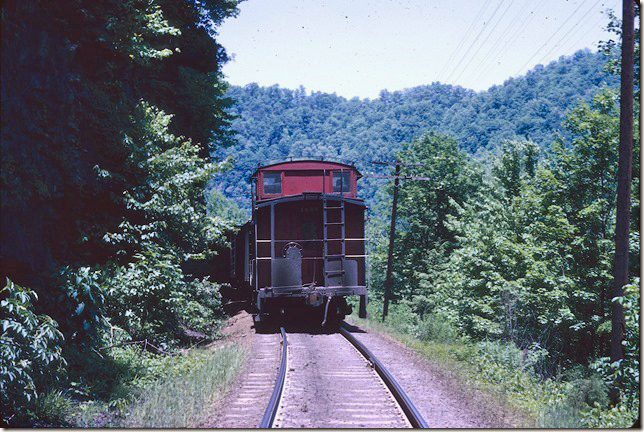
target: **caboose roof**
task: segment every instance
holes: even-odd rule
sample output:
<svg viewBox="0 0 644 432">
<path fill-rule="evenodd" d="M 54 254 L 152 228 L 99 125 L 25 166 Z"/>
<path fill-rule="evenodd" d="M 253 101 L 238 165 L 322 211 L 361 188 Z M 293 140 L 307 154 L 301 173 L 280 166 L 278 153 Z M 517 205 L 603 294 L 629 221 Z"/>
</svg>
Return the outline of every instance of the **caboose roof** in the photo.
<svg viewBox="0 0 644 432">
<path fill-rule="evenodd" d="M 355 166 L 338 162 L 314 160 L 299 160 L 295 161 L 286 161 L 259 167 L 250 178 L 256 178 L 260 171 L 295 171 L 318 170 L 336 170 L 340 168 L 350 169 L 355 171 L 358 179 L 362 177 L 361 173 L 357 170 Z"/>
</svg>

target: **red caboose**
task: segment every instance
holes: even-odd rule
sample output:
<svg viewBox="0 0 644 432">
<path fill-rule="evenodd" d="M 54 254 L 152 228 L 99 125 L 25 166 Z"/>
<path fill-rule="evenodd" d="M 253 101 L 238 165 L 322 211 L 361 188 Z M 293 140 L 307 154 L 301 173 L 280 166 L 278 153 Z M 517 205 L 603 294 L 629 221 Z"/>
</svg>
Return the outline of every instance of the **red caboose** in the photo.
<svg viewBox="0 0 644 432">
<path fill-rule="evenodd" d="M 350 310 L 345 301 L 345 296 L 360 295 L 360 317 L 366 316 L 367 293 L 366 282 L 367 260 L 364 221 L 366 208 L 363 200 L 357 197 L 357 180 L 362 177 L 354 166 L 333 162 L 307 160 L 284 162 L 258 168 L 251 178 L 253 185 L 253 206 L 252 219 L 241 228 L 233 242 L 231 258 L 231 273 L 238 286 L 244 285 L 253 292 L 253 297 L 258 313 L 255 320 L 262 321 L 268 315 L 279 314 L 292 307 L 315 307 L 324 314 L 323 322 L 341 320 Z"/>
</svg>

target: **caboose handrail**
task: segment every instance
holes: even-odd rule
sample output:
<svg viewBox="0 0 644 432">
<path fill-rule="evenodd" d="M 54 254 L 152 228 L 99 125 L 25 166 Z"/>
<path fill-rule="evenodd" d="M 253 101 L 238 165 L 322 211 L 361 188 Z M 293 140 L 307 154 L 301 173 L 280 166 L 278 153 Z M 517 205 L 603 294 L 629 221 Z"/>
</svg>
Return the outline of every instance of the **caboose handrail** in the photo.
<svg viewBox="0 0 644 432">
<path fill-rule="evenodd" d="M 280 204 L 288 202 L 301 201 L 306 201 L 311 200 L 311 196 L 318 200 L 322 200 L 326 199 L 331 200 L 340 200 L 340 194 L 331 194 L 327 193 L 325 194 L 317 192 L 304 192 L 306 193 L 289 195 L 256 201 L 255 208 L 261 208 L 273 204 Z M 344 197 L 343 200 L 347 203 L 364 207 L 366 207 L 364 200 L 360 198 L 356 198 Z"/>
<path fill-rule="evenodd" d="M 322 239 L 279 239 L 274 242 L 320 242 L 325 241 Z M 350 241 L 366 241 L 366 238 L 347 238 L 343 239 L 339 238 L 333 238 L 331 239 L 327 239 L 327 241 L 343 241 L 341 240 Z M 268 243 L 272 241 L 269 239 L 258 239 L 257 242 L 262 243 Z"/>
</svg>

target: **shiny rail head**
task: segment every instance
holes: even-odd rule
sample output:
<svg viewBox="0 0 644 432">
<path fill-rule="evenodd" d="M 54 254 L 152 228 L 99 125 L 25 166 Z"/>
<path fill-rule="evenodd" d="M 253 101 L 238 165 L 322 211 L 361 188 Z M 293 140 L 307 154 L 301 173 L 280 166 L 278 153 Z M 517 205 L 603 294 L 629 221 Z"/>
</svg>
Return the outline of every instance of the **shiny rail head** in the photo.
<svg viewBox="0 0 644 432">
<path fill-rule="evenodd" d="M 341 322 L 340 332 L 367 360 L 373 364 L 376 371 L 380 376 L 394 396 L 407 416 L 413 428 L 429 428 L 428 424 L 417 409 L 409 397 L 395 379 L 379 360 L 367 347 L 348 331 L 346 322 Z"/>
<path fill-rule="evenodd" d="M 280 327 L 280 331 L 282 340 L 282 349 L 280 366 L 277 377 L 275 386 L 268 404 L 258 428 L 265 429 L 272 428 L 279 405 L 284 386 L 287 364 L 287 346 L 288 344 L 285 329 L 284 327 Z"/>
</svg>

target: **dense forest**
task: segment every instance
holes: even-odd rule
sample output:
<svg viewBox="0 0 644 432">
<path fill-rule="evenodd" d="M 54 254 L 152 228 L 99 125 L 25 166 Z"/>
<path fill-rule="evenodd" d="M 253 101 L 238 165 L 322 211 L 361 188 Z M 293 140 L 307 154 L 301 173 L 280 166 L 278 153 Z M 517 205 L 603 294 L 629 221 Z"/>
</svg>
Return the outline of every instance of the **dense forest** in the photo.
<svg viewBox="0 0 644 432">
<path fill-rule="evenodd" d="M 256 85 L 228 86 L 221 71 L 229 56 L 217 40 L 217 26 L 238 13 L 236 0 L 179 1 L 175 0 L 70 0 L 61 3 L 9 0 L 2 4 L 0 227 L 1 304 L 0 385 L 3 425 L 88 427 L 153 425 L 187 427 L 170 402 L 161 402 L 169 420 L 165 424 L 145 409 L 146 395 L 191 382 L 182 395 L 172 394 L 165 401 L 183 401 L 182 413 L 208 405 L 214 388 L 232 378 L 243 354 L 229 348 L 202 353 L 189 348 L 216 339 L 224 318 L 220 285 L 209 280 L 213 259 L 249 206 L 249 176 L 258 165 L 291 158 L 318 158 L 353 163 L 364 173 L 388 173 L 388 168 L 372 162 L 397 160 L 418 164 L 402 172 L 434 179 L 426 182 L 402 181 L 394 248 L 393 297 L 387 325 L 420 340 L 446 344 L 450 352 L 472 361 L 491 382 L 500 381 L 509 394 L 541 392 L 536 412 L 541 426 L 611 427 L 632 425 L 639 411 L 640 211 L 639 28 L 636 37 L 634 162 L 632 176 L 630 279 L 624 297 L 612 298 L 619 101 L 619 21 L 613 14 L 608 27 L 616 36 L 600 45 L 600 53 L 583 50 L 481 92 L 437 83 L 392 92 L 385 90 L 374 100 Z M 381 317 L 392 184 L 383 179 L 363 178 L 360 192 L 371 208 L 368 227 L 371 249 L 370 313 L 373 320 Z M 622 303 L 626 317 L 625 359 L 612 363 L 607 355 L 612 302 Z"/>
<path fill-rule="evenodd" d="M 99 351 L 104 347 L 145 341 L 146 351 L 162 353 L 204 338 L 212 338 L 222 315 L 218 286 L 201 275 L 192 276 L 185 271 L 185 263 L 209 256 L 230 223 L 216 214 L 207 217 L 204 187 L 214 172 L 228 168 L 229 163 L 210 163 L 208 153 L 230 142 L 227 90 L 220 68 L 228 59 L 224 48 L 216 42 L 216 25 L 238 12 L 234 0 L 209 0 L 194 2 L 163 0 L 27 2 L 15 0 L 2 4 L 2 133 L 0 266 L 3 278 L 1 363 L 2 423 L 11 425 L 60 424 L 74 425 L 69 416 L 47 407 L 92 400 L 121 406 L 132 397 L 133 379 L 149 377 L 156 362 L 124 350 Z"/>
<path fill-rule="evenodd" d="M 309 94 L 302 88 L 294 90 L 250 84 L 244 87 L 232 86 L 226 95 L 237 102 L 227 111 L 234 117 L 232 128 L 236 131 L 237 144 L 221 150 L 214 156 L 222 158 L 230 154 L 236 161 L 235 172 L 217 177 L 213 186 L 233 198 L 244 208 L 248 207 L 249 177 L 259 164 L 292 158 L 322 158 L 355 164 L 362 173 L 381 171 L 372 161 L 391 161 L 403 143 L 412 141 L 428 131 L 434 131 L 454 137 L 461 148 L 471 153 L 483 153 L 497 147 L 504 139 L 526 138 L 546 149 L 558 135 L 568 139 L 572 136 L 561 124 L 567 113 L 582 101 L 590 102 L 594 94 L 604 87 L 615 88 L 619 78 L 603 70 L 607 58 L 600 53 L 583 50 L 570 57 L 564 57 L 544 67 L 540 65 L 523 76 L 507 80 L 504 84 L 479 93 L 459 87 L 437 83 L 394 92 L 383 90 L 375 100 L 353 98 L 349 100 L 336 95 L 316 92 Z M 365 179 L 361 182 L 362 194 L 370 203 L 381 184 L 379 180 Z"/>
</svg>

